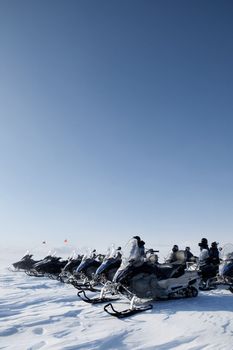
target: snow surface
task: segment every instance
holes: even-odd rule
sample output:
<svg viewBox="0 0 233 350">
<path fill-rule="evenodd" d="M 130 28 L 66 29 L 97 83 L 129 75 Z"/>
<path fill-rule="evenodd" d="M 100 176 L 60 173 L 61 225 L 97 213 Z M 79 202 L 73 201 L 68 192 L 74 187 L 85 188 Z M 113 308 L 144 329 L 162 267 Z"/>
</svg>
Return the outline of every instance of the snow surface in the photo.
<svg viewBox="0 0 233 350">
<path fill-rule="evenodd" d="M 0 254 L 0 349 L 25 350 L 52 349 L 67 350 L 86 349 L 90 350 L 94 349 L 107 350 L 113 349 L 156 350 L 199 350 L 203 349 L 226 350 L 233 350 L 233 294 L 226 290 L 218 290 L 207 292 L 200 292 L 198 298 L 184 299 L 172 301 L 155 302 L 152 310 L 121 320 L 112 317 L 104 312 L 102 304 L 92 305 L 81 302 L 77 296 L 77 290 L 72 286 L 45 278 L 28 277 L 24 272 L 10 272 L 7 267 L 13 262 L 21 259 L 22 255 L 12 255 L 6 251 Z M 125 309 L 128 305 L 124 302 L 115 302 L 119 308 Z"/>
</svg>

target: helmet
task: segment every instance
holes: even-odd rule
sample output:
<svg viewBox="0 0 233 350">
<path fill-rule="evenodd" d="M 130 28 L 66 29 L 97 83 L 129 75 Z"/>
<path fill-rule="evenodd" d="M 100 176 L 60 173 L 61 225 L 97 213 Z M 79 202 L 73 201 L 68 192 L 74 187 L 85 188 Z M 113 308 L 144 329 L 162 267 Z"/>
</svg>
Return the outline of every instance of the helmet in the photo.
<svg viewBox="0 0 233 350">
<path fill-rule="evenodd" d="M 172 249 L 173 252 L 175 252 L 179 250 L 179 249 L 178 245 L 174 245 Z"/>
<path fill-rule="evenodd" d="M 197 244 L 202 248 L 207 248 L 208 250 L 208 240 L 206 238 L 202 238 L 200 243 Z"/>
<path fill-rule="evenodd" d="M 202 238 L 201 241 L 202 244 L 207 245 L 208 245 L 208 240 L 206 238 Z"/>
</svg>

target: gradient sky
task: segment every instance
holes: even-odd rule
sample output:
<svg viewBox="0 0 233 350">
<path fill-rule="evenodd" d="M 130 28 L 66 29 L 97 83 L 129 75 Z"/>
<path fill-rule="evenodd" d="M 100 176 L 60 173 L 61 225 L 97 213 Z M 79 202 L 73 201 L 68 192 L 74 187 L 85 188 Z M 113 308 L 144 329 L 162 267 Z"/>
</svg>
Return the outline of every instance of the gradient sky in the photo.
<svg viewBox="0 0 233 350">
<path fill-rule="evenodd" d="M 203 236 L 221 242 L 233 241 L 233 2 L 224 0 L 159 0 L 33 0 L 1 0 L 0 8 L 0 229 L 3 245 L 16 244 L 30 247 L 44 240 L 57 245 L 66 238 L 76 246 L 91 245 L 107 247 L 112 242 L 123 245 L 132 235 L 139 234 L 151 245 L 177 243 L 181 246 L 191 242 L 198 242 Z"/>
</svg>

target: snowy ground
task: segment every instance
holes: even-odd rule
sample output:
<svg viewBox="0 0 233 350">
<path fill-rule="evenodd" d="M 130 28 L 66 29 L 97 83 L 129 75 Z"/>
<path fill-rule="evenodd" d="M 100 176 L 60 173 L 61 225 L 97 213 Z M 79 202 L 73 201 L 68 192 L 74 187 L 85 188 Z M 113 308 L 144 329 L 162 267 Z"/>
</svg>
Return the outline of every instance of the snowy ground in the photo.
<svg viewBox="0 0 233 350">
<path fill-rule="evenodd" d="M 118 349 L 168 350 L 172 349 L 181 350 L 199 350 L 203 349 L 226 350 L 233 350 L 233 295 L 227 290 L 217 290 L 209 292 L 200 292 L 197 298 L 172 301 L 166 301 L 154 303 L 154 309 L 122 320 L 116 319 L 103 312 L 103 305 L 90 305 L 79 300 L 77 296 L 77 290 L 70 286 L 50 279 L 30 277 L 21 272 L 10 272 L 7 268 L 8 264 L 20 259 L 6 260 L 1 253 L 0 267 L 0 349 L 30 350 L 45 349 L 73 350 L 80 349 L 99 349 L 103 350 Z M 119 307 L 126 308 L 124 304 L 117 302 Z"/>
</svg>

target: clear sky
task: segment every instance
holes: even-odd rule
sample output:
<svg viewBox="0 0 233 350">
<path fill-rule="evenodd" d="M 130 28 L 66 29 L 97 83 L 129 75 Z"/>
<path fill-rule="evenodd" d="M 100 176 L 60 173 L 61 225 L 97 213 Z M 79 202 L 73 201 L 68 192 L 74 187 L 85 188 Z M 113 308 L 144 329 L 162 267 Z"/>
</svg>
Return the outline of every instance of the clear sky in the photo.
<svg viewBox="0 0 233 350">
<path fill-rule="evenodd" d="M 66 239 L 76 246 L 90 245 L 107 247 L 112 242 L 123 245 L 132 235 L 139 234 L 151 245 L 198 242 L 203 236 L 221 242 L 233 241 L 233 10 L 233 1 L 197 0 L 62 0 L 0 0 L 0 232 L 3 244 L 17 244 L 34 245 L 44 240 L 58 244 Z"/>
</svg>

